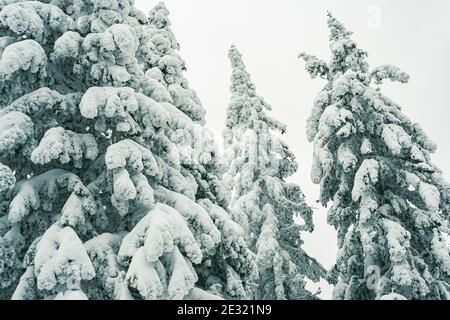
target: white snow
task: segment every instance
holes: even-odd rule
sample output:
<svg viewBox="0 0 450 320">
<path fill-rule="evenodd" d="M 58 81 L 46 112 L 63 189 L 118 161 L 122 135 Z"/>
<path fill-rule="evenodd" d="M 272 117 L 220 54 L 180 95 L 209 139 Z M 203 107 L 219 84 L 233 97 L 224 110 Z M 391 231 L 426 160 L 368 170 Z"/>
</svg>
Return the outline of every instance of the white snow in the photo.
<svg viewBox="0 0 450 320">
<path fill-rule="evenodd" d="M 34 259 L 35 273 L 37 280 L 37 287 L 41 290 L 51 290 L 58 284 L 65 284 L 68 289 L 72 289 L 79 288 L 81 280 L 91 280 L 95 275 L 94 268 L 81 241 L 73 230 L 69 227 L 61 228 L 56 225 L 52 225 L 44 234 L 36 247 L 36 254 Z"/>
<path fill-rule="evenodd" d="M 81 167 L 83 162 L 83 157 L 89 160 L 95 160 L 98 155 L 98 148 L 96 140 L 92 134 L 78 134 L 60 127 L 48 129 L 38 146 L 32 153 L 31 158 L 34 163 L 44 165 L 54 160 L 58 160 L 63 164 L 67 163 L 73 159 L 75 167 Z"/>
<path fill-rule="evenodd" d="M 358 201 L 369 186 L 378 183 L 378 178 L 379 164 L 376 160 L 372 159 L 365 159 L 362 163 L 355 175 L 354 185 L 352 191 L 352 198 L 354 201 Z"/>
</svg>

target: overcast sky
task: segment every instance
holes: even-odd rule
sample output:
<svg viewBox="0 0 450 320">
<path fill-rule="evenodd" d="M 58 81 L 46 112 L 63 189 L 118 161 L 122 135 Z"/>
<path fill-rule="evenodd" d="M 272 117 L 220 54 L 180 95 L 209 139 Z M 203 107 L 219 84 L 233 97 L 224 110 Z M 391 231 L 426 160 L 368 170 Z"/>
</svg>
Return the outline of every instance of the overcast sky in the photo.
<svg viewBox="0 0 450 320">
<path fill-rule="evenodd" d="M 401 105 L 407 116 L 421 124 L 430 137 L 440 146 L 433 159 L 442 168 L 446 177 L 450 179 L 450 124 L 450 81 L 448 77 L 450 69 L 450 1 L 446 0 L 413 1 L 409 0 L 322 0 L 316 1 L 280 0 L 165 0 L 166 5 L 171 13 L 172 28 L 181 46 L 181 54 L 187 64 L 187 76 L 191 86 L 198 94 L 207 112 L 207 127 L 215 133 L 220 145 L 226 109 L 229 99 L 230 65 L 227 56 L 229 45 L 235 44 L 241 52 L 258 91 L 273 107 L 272 116 L 286 124 L 288 129 L 283 137 L 297 157 L 300 167 L 299 172 L 290 180 L 301 185 L 309 203 L 315 207 L 315 220 L 316 228 L 313 234 L 304 236 L 306 250 L 328 269 L 336 259 L 336 235 L 333 229 L 326 224 L 326 210 L 315 203 L 319 193 L 318 187 L 311 182 L 309 174 L 312 160 L 312 145 L 306 141 L 305 124 L 310 112 L 314 98 L 325 83 L 320 80 L 311 80 L 304 70 L 304 65 L 297 57 L 299 52 L 306 51 L 327 60 L 330 55 L 328 45 L 328 29 L 326 23 L 326 11 L 330 11 L 354 33 L 354 38 L 362 48 L 369 52 L 369 61 L 372 68 L 381 64 L 394 64 L 410 74 L 410 84 L 386 84 L 383 91 Z M 151 0 L 136 0 L 135 5 L 146 13 L 158 2 Z M 331 287 L 322 282 L 322 298 L 331 298 Z"/>
</svg>

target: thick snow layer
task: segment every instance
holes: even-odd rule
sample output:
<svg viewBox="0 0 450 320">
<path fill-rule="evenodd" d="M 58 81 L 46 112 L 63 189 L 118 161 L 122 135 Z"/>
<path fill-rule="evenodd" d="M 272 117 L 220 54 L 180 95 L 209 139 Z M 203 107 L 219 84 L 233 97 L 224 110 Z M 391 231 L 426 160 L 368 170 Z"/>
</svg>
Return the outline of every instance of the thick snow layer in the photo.
<svg viewBox="0 0 450 320">
<path fill-rule="evenodd" d="M 117 256 L 122 240 L 126 233 L 124 232 L 116 234 L 104 233 L 93 238 L 86 242 L 84 245 L 89 256 L 93 264 L 96 273 L 96 277 L 101 280 L 104 288 L 112 299 L 123 300 L 131 300 L 133 299 L 125 280 L 125 275 L 126 273 L 117 261 Z"/>
<path fill-rule="evenodd" d="M 402 151 L 403 147 L 404 148 L 410 147 L 411 143 L 411 139 L 401 127 L 397 125 L 393 124 L 389 124 L 382 127 L 382 138 L 385 143 L 394 155 L 399 155 Z"/>
<path fill-rule="evenodd" d="M 15 73 L 23 71 L 33 73 L 40 73 L 45 76 L 45 70 L 47 63 L 47 57 L 43 48 L 35 40 L 25 40 L 9 45 L 3 52 L 0 59 L 0 79 L 9 80 Z"/>
<path fill-rule="evenodd" d="M 63 164 L 67 163 L 71 160 L 73 160 L 75 167 L 81 167 L 83 162 L 82 163 L 83 157 L 89 160 L 96 160 L 98 153 L 98 148 L 96 140 L 92 134 L 78 134 L 60 127 L 48 129 L 38 146 L 32 153 L 31 158 L 34 163 L 45 165 L 53 160 L 58 160 Z"/>
<path fill-rule="evenodd" d="M 438 230 L 434 228 L 434 235 L 431 244 L 432 249 L 433 253 L 438 261 L 442 264 L 442 270 L 448 275 L 450 275 L 450 255 L 449 251 L 450 243 L 450 239 L 445 237 L 445 235 Z"/>
<path fill-rule="evenodd" d="M 197 281 L 197 276 L 191 264 L 201 262 L 203 255 L 183 216 L 175 209 L 163 204 L 157 204 L 145 217 L 141 219 L 132 231 L 124 237 L 119 252 L 119 260 L 123 264 L 129 264 L 126 280 L 129 285 L 137 290 L 146 299 L 168 298 L 173 299 L 181 299 L 189 293 Z"/>
<path fill-rule="evenodd" d="M 64 13 L 61 9 L 54 5 L 42 3 L 37 1 L 25 1 L 11 4 L 3 7 L 0 13 L 0 29 L 6 30 L 18 37 L 26 36 L 44 44 L 51 39 L 57 37 L 73 27 L 74 23 L 72 19 Z"/>
<path fill-rule="evenodd" d="M 151 151 L 148 149 L 131 140 L 123 140 L 108 147 L 105 157 L 105 162 L 108 170 L 112 170 L 122 168 L 129 168 L 136 171 L 145 173 L 151 176 L 155 175 L 159 169 L 156 161 Z"/>
<path fill-rule="evenodd" d="M 171 252 L 175 245 L 179 245 L 186 254 L 188 258 L 195 263 L 200 263 L 203 256 L 197 243 L 185 220 L 178 211 L 166 205 L 161 204 L 157 204 L 144 218 L 143 217 L 131 232 L 125 236 L 119 252 L 119 257 L 124 261 L 133 256 L 136 251 L 143 245 L 145 254 L 145 259 L 149 262 L 155 262 L 165 253 Z"/>
<path fill-rule="evenodd" d="M 13 111 L 21 112 L 32 118 L 37 114 L 44 111 L 47 111 L 57 115 L 61 114 L 67 116 L 74 116 L 76 108 L 78 94 L 63 95 L 58 92 L 47 87 L 43 87 L 22 96 L 0 111 L 0 116 Z"/>
<path fill-rule="evenodd" d="M 343 143 L 339 146 L 337 153 L 337 158 L 344 171 L 344 172 L 348 172 L 354 169 L 359 159 L 355 156 L 354 152 L 349 144 Z"/>
<path fill-rule="evenodd" d="M 145 248 L 141 247 L 133 254 L 133 258 L 127 272 L 126 279 L 130 287 L 135 288 L 146 300 L 155 300 L 164 296 L 164 286 L 166 281 L 165 276 L 161 271 L 162 267 L 158 262 L 149 262 L 146 258 Z"/>
<path fill-rule="evenodd" d="M 81 46 L 83 39 L 77 32 L 71 31 L 66 32 L 60 37 L 55 41 L 54 48 L 51 57 L 53 61 L 64 63 L 67 60 L 73 60 L 77 59 L 81 51 Z"/>
<path fill-rule="evenodd" d="M 204 208 L 187 197 L 181 194 L 174 192 L 162 187 L 158 187 L 155 191 L 155 196 L 158 202 L 164 203 L 174 208 L 184 217 L 186 221 L 189 221 L 195 225 L 194 234 L 202 246 L 202 251 L 210 254 L 221 241 L 221 234 Z"/>
<path fill-rule="evenodd" d="M 429 210 L 434 211 L 439 210 L 440 199 L 440 195 L 439 191 L 435 186 L 422 182 L 419 183 L 418 191 L 421 198 L 424 202 L 426 206 Z"/>
<path fill-rule="evenodd" d="M 410 239 L 410 233 L 403 228 L 400 224 L 383 218 L 382 222 L 386 233 L 386 238 L 389 249 L 389 253 L 393 268 L 392 271 L 393 274 L 391 278 L 398 286 L 407 286 L 411 285 L 413 276 L 411 272 L 409 264 L 407 261 L 407 250 L 409 250 L 410 245 L 409 241 Z"/>
<path fill-rule="evenodd" d="M 28 266 L 25 271 L 20 278 L 19 282 L 11 298 L 11 300 L 31 300 L 35 299 L 34 289 L 36 280 L 35 279 L 34 270 L 34 266 Z"/>
<path fill-rule="evenodd" d="M 14 154 L 18 148 L 23 146 L 31 140 L 34 136 L 34 125 L 31 119 L 26 115 L 20 112 L 10 112 L 0 117 L 0 151 L 3 155 L 10 154 Z"/>
<path fill-rule="evenodd" d="M 82 280 L 91 280 L 95 275 L 94 268 L 81 241 L 73 230 L 69 227 L 61 228 L 56 225 L 52 225 L 44 234 L 36 247 L 36 254 L 34 259 L 35 273 L 37 280 L 37 287 L 41 290 L 51 290 L 58 284 L 62 284 L 66 285 L 68 289 L 78 289 Z"/>
<path fill-rule="evenodd" d="M 379 164 L 376 160 L 372 159 L 367 159 L 363 161 L 363 162 L 355 175 L 355 179 L 352 192 L 352 199 L 357 202 L 362 196 L 365 191 L 370 185 L 374 185 L 378 182 Z"/>
<path fill-rule="evenodd" d="M 0 162 L 0 194 L 13 188 L 16 182 L 15 174 L 14 173 L 9 167 L 5 165 Z"/>
<path fill-rule="evenodd" d="M 83 184 L 78 176 L 61 169 L 52 169 L 38 176 L 33 177 L 27 180 L 23 180 L 17 183 L 15 189 L 15 195 L 9 206 L 9 212 L 8 216 L 10 221 L 15 223 L 19 222 L 33 210 L 44 209 L 51 210 L 53 201 L 57 200 L 63 187 L 72 193 L 62 210 L 62 219 L 63 223 L 74 221 L 83 221 L 84 213 L 93 214 L 95 211 L 95 203 L 89 191 Z"/>
</svg>

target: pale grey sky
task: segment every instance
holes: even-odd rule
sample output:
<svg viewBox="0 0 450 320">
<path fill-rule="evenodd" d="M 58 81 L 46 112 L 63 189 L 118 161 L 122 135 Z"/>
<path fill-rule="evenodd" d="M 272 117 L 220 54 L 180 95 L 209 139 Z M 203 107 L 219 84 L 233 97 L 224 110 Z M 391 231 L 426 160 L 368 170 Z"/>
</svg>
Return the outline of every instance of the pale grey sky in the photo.
<svg viewBox="0 0 450 320">
<path fill-rule="evenodd" d="M 315 54 L 324 59 L 329 59 L 328 34 L 325 12 L 330 11 L 354 33 L 354 38 L 362 48 L 369 52 L 369 61 L 372 67 L 382 64 L 394 64 L 410 74 L 410 84 L 386 84 L 383 91 L 403 107 L 403 111 L 414 121 L 419 122 L 439 147 L 433 159 L 443 170 L 448 179 L 450 175 L 450 125 L 446 122 L 450 117 L 450 83 L 448 76 L 450 69 L 450 0 L 413 1 L 409 0 L 323 0 L 317 1 L 275 0 L 165 0 L 166 5 L 171 13 L 172 28 L 181 46 L 181 54 L 187 64 L 187 76 L 192 88 L 196 90 L 207 112 L 207 127 L 216 134 L 218 144 L 222 144 L 221 137 L 229 94 L 230 67 L 227 56 L 228 47 L 234 43 L 241 52 L 258 91 L 273 107 L 272 116 L 286 124 L 288 131 L 283 137 L 297 157 L 300 167 L 299 172 L 291 179 L 302 187 L 309 203 L 316 207 L 315 218 L 316 229 L 313 234 L 304 236 L 306 250 L 328 268 L 334 263 L 336 255 L 336 236 L 334 230 L 326 224 L 326 210 L 315 204 L 320 189 L 310 181 L 309 173 L 312 159 L 312 145 L 306 141 L 305 122 L 310 113 L 313 100 L 324 84 L 322 80 L 311 80 L 305 71 L 303 63 L 296 58 L 301 51 Z M 135 5 L 146 13 L 156 4 L 157 0 L 136 0 Z M 331 298 L 331 287 L 322 282 L 322 298 Z"/>
</svg>

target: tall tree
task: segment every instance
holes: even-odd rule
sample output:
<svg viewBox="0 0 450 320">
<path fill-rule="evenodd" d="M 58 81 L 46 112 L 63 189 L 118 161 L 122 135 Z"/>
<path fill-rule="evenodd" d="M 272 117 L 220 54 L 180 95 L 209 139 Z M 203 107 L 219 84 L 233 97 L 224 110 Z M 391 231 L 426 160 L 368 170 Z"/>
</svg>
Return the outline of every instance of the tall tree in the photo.
<svg viewBox="0 0 450 320">
<path fill-rule="evenodd" d="M 133 299 L 162 299 L 238 297 L 235 288 L 252 273 L 253 258 L 245 243 L 243 230 L 226 212 L 228 193 L 220 184 L 221 171 L 212 137 L 204 128 L 204 109 L 181 73 L 185 65 L 177 53 L 178 46 L 168 27 L 167 11 L 161 3 L 148 16 L 133 7 L 133 0 L 89 1 L 8 1 L 0 2 L 0 298 L 29 299 Z"/>
<path fill-rule="evenodd" d="M 267 113 L 272 108 L 263 98 L 257 95 L 255 87 L 236 47 L 232 46 L 229 53 L 232 68 L 231 87 L 231 100 L 227 110 L 226 127 L 224 134 L 229 169 L 225 176 L 226 183 L 232 190 L 231 212 L 233 217 L 246 231 L 247 243 L 256 254 L 259 270 L 259 279 L 256 285 L 256 297 L 262 299 L 312 299 L 316 297 L 305 289 L 305 275 L 316 282 L 324 272 L 322 267 L 302 250 L 301 231 L 313 231 L 312 211 L 305 201 L 299 186 L 292 183 L 287 183 L 285 179 L 295 173 L 298 167 L 294 155 L 275 132 L 286 132 L 286 126 L 270 117 Z M 294 220 L 299 217 L 299 224 Z"/>
<path fill-rule="evenodd" d="M 335 283 L 334 299 L 450 299 L 449 219 L 450 199 L 450 187 L 439 168 L 431 162 L 430 155 L 437 149 L 418 124 L 412 122 L 402 111 L 400 106 L 383 94 L 380 87 L 384 79 L 406 83 L 410 77 L 393 65 L 384 65 L 370 70 L 367 61 L 367 52 L 360 49 L 342 24 L 329 13 L 328 18 L 330 37 L 331 60 L 327 63 L 313 56 L 304 53 L 300 55 L 306 62 L 306 69 L 314 79 L 318 76 L 327 80 L 327 84 L 315 100 L 311 116 L 307 124 L 308 140 L 314 143 L 314 158 L 311 176 L 314 183 L 320 184 L 320 202 L 325 206 L 332 201 L 328 214 L 328 222 L 337 229 L 339 251 L 336 263 L 329 275 L 331 282 Z"/>
</svg>

